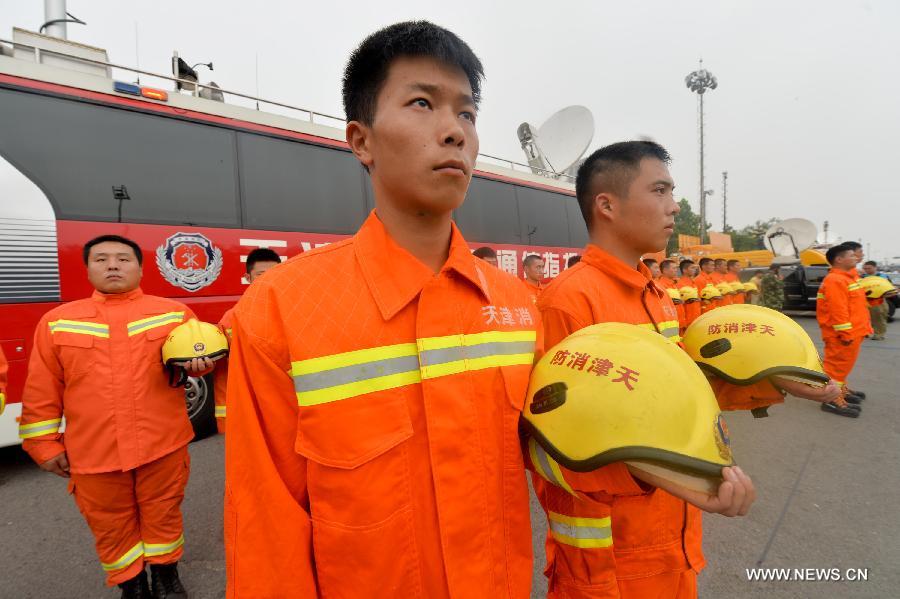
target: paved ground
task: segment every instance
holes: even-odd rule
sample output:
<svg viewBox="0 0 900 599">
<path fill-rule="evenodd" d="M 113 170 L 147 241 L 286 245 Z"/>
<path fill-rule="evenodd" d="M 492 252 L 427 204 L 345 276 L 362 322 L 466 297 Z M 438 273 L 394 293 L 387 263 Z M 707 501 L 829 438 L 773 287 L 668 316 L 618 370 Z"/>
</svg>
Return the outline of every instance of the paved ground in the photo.
<svg viewBox="0 0 900 599">
<path fill-rule="evenodd" d="M 755 481 L 761 496 L 750 515 L 743 519 L 705 518 L 705 548 L 710 564 L 700 578 L 702 597 L 900 597 L 900 518 L 897 507 L 900 496 L 900 414 L 900 323 L 892 324 L 887 342 L 866 342 L 852 384 L 870 393 L 861 418 L 853 420 L 822 413 L 814 403 L 793 399 L 771 410 L 771 418 L 756 421 L 744 412 L 728 415 L 737 460 Z M 116 597 L 116 592 L 103 590 L 103 577 L 92 550 L 92 539 L 61 479 L 39 472 L 16 447 L 0 451 L 0 597 L 55 599 Z M 221 437 L 191 444 L 192 476 L 184 505 L 187 545 L 182 571 L 184 580 L 194 599 L 223 597 L 224 582 L 221 521 L 223 473 Z M 868 568 L 867 582 L 748 582 L 744 569 L 754 567 L 764 557 L 763 566 L 783 568 Z M 536 556 L 534 597 L 543 597 L 542 534 L 535 534 Z M 814 319 L 798 318 L 799 322 L 818 338 Z M 543 516 L 535 509 L 536 530 L 543 528 Z"/>
</svg>

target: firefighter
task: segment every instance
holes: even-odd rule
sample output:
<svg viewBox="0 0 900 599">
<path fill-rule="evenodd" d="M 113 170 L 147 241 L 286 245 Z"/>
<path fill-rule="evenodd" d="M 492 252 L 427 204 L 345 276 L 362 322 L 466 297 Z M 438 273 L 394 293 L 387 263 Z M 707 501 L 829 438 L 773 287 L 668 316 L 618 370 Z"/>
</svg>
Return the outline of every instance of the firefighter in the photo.
<svg viewBox="0 0 900 599">
<path fill-rule="evenodd" d="M 652 280 L 658 281 L 661 276 L 661 269 L 659 264 L 656 259 L 650 258 L 646 258 L 642 260 L 642 261 L 649 270 L 650 271 Z"/>
<path fill-rule="evenodd" d="M 708 257 L 700 258 L 699 264 L 699 270 L 693 279 L 698 292 L 702 298 L 704 289 L 708 286 L 715 287 L 717 282 L 714 276 L 715 264 L 714 260 Z M 701 312 L 705 313 L 723 304 L 721 297 L 715 297 L 701 303 Z"/>
<path fill-rule="evenodd" d="M 781 311 L 783 306 L 784 298 L 784 282 L 778 265 L 771 264 L 766 274 L 762 276 L 759 284 L 760 292 L 760 301 L 763 306 L 774 310 Z"/>
<path fill-rule="evenodd" d="M 734 293 L 726 277 L 728 273 L 727 264 L 727 260 L 720 258 L 714 259 L 714 268 L 710 276 L 715 284 L 722 294 L 721 305 L 729 305 L 733 303 Z"/>
<path fill-rule="evenodd" d="M 675 306 L 678 318 L 680 331 L 683 332 L 687 326 L 687 320 L 686 305 L 682 300 L 677 279 L 677 267 L 673 260 L 667 259 L 659 263 L 660 276 L 657 281 L 661 287 L 667 290 Z"/>
<path fill-rule="evenodd" d="M 246 262 L 246 279 L 250 284 L 269 269 L 281 263 L 281 258 L 275 251 L 269 248 L 256 248 L 248 254 Z M 227 391 L 227 360 L 222 360 L 216 368 L 214 391 L 215 399 L 215 414 L 218 433 L 223 434 L 226 430 L 227 403 L 226 399 Z M 218 324 L 230 342 L 232 336 L 233 316 L 234 306 L 225 312 Z"/>
<path fill-rule="evenodd" d="M 19 433 L 25 450 L 42 469 L 69 479 L 68 488 L 95 537 L 96 549 L 109 586 L 120 585 L 123 597 L 150 597 L 144 564 L 150 563 L 152 597 L 187 597 L 178 576 L 177 563 L 183 552 L 184 537 L 180 507 L 189 473 L 188 445 L 194 434 L 185 409 L 183 389 L 170 387 L 161 364 L 161 349 L 171 329 L 194 316 L 189 308 L 173 300 L 142 294 L 142 253 L 136 242 L 116 235 L 104 235 L 87 242 L 82 250 L 88 278 L 95 291 L 89 298 L 64 304 L 49 311 L 38 323 L 23 396 Z M 213 368 L 209 359 L 194 359 L 181 365 L 192 375 L 201 376 Z M 59 431 L 65 417 L 65 434 Z"/>
<path fill-rule="evenodd" d="M 375 209 L 350 239 L 296 256 L 253 283 L 235 309 L 229 371 L 225 536 L 227 597 L 505 597 L 528 598 L 532 572 L 529 500 L 518 427 L 534 356 L 541 351 L 540 319 L 523 282 L 473 256 L 451 217 L 464 201 L 478 151 L 476 117 L 482 74 L 481 62 L 455 34 L 425 21 L 394 24 L 369 36 L 351 55 L 343 80 L 347 143 L 371 177 Z"/>
<path fill-rule="evenodd" d="M 483 260 L 494 267 L 498 267 L 498 261 L 496 251 L 488 246 L 482 246 L 473 251 L 473 255 Z"/>
<path fill-rule="evenodd" d="M 871 339 L 877 341 L 885 339 L 887 324 L 888 307 L 883 296 L 877 298 L 868 298 L 868 306 L 873 332 Z M 888 279 L 884 274 L 878 272 L 876 262 L 871 260 L 864 263 L 863 268 L 863 278 L 870 277 L 880 277 Z"/>
<path fill-rule="evenodd" d="M 544 261 L 539 255 L 533 254 L 529 254 L 523 260 L 524 282 L 535 303 L 536 303 L 544 287 L 542 280 L 544 271 Z"/>
<path fill-rule="evenodd" d="M 684 307 L 685 317 L 685 327 L 690 325 L 701 313 L 701 304 L 693 278 L 695 275 L 696 265 L 692 260 L 684 259 L 679 264 L 680 276 L 676 283 L 681 295 Z"/>
<path fill-rule="evenodd" d="M 730 284 L 734 292 L 731 300 L 732 304 L 742 304 L 746 303 L 746 295 L 743 289 L 740 279 L 741 266 L 738 260 L 731 259 L 727 261 L 726 265 L 727 271 L 723 279 Z"/>
<path fill-rule="evenodd" d="M 865 394 L 851 390 L 847 384 L 847 379 L 858 357 L 862 341 L 868 335 L 872 333 L 865 292 L 859 283 L 856 269 L 857 259 L 855 251 L 849 244 L 840 244 L 828 249 L 825 256 L 831 267 L 820 287 L 816 304 L 816 314 L 825 346 L 824 370 L 843 388 L 843 399 L 852 403 L 858 403 L 865 398 Z M 823 411 L 855 418 L 859 413 L 843 407 L 839 401 L 822 404 Z"/>
<path fill-rule="evenodd" d="M 0 347 L 0 416 L 4 412 L 6 404 L 6 396 L 8 365 L 8 363 L 2 350 Z"/>
</svg>

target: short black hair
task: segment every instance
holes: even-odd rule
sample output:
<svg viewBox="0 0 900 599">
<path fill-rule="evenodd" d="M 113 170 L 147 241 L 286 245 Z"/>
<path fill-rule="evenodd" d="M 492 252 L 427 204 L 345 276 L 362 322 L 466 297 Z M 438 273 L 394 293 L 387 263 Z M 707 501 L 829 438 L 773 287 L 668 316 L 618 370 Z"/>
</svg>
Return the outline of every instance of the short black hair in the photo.
<svg viewBox="0 0 900 599">
<path fill-rule="evenodd" d="M 835 260 L 847 252 L 852 252 L 855 248 L 851 246 L 851 242 L 846 242 L 829 248 L 826 252 L 826 259 L 829 265 L 833 265 Z"/>
<path fill-rule="evenodd" d="M 593 198 L 600 192 L 607 191 L 623 197 L 627 195 L 628 188 L 638 172 L 641 161 L 646 158 L 657 159 L 668 165 L 672 159 L 664 147 L 652 141 L 627 141 L 612 144 L 601 148 L 592 153 L 579 167 L 576 178 L 576 194 L 586 226 L 590 229 L 593 215 Z"/>
<path fill-rule="evenodd" d="M 863 247 L 861 243 L 854 241 L 846 241 L 839 245 L 847 246 L 846 247 L 851 250 L 854 251 L 861 249 Z"/>
<path fill-rule="evenodd" d="M 726 260 L 721 258 L 717 258 L 714 262 L 716 266 L 720 265 L 721 264 L 727 264 L 727 262 Z"/>
<path fill-rule="evenodd" d="M 484 74 L 482 63 L 467 44 L 452 32 L 427 21 L 422 20 L 397 23 L 384 28 L 368 36 L 351 54 L 344 71 L 342 83 L 343 105 L 347 121 L 358 121 L 370 126 L 374 121 L 378 94 L 388 75 L 389 68 L 394 60 L 400 57 L 428 57 L 460 68 L 465 74 L 471 86 L 473 99 L 477 108 L 480 100 L 481 84 Z"/>
<path fill-rule="evenodd" d="M 871 260 L 864 262 L 864 266 L 871 266 L 877 268 L 877 262 L 872 260 Z"/>
<path fill-rule="evenodd" d="M 523 266 L 527 267 L 531 265 L 535 260 L 544 260 L 541 256 L 537 254 L 528 254 L 523 260 Z"/>
<path fill-rule="evenodd" d="M 567 268 L 571 268 L 572 267 L 576 264 L 581 261 L 581 256 L 579 255 L 573 255 L 568 258 L 567 263 Z"/>
<path fill-rule="evenodd" d="M 643 264 L 649 268 L 652 264 L 657 264 L 657 260 L 652 258 L 646 258 L 642 260 Z"/>
<path fill-rule="evenodd" d="M 491 247 L 487 246 L 482 246 L 473 251 L 474 256 L 482 259 L 489 258 L 496 258 L 497 256 L 496 252 Z"/>
<path fill-rule="evenodd" d="M 706 257 L 704 257 L 700 259 L 698 264 L 702 267 L 703 266 L 708 263 L 712 262 L 714 263 L 713 259 Z"/>
<path fill-rule="evenodd" d="M 735 259 L 731 259 L 727 261 L 727 269 L 731 269 L 732 266 L 741 264 L 740 263 L 740 261 Z"/>
<path fill-rule="evenodd" d="M 660 268 L 661 270 L 669 267 L 670 265 L 673 266 L 675 265 L 675 261 L 670 259 L 666 259 L 661 262 L 660 263 Z"/>
<path fill-rule="evenodd" d="M 686 269 L 687 266 L 692 265 L 694 264 L 693 260 L 687 259 L 683 259 L 679 264 L 679 268 L 682 273 L 685 273 Z"/>
<path fill-rule="evenodd" d="M 260 262 L 269 262 L 280 263 L 282 258 L 272 249 L 264 247 L 260 247 L 253 250 L 248 254 L 246 262 L 246 272 L 249 274 L 255 265 Z"/>
<path fill-rule="evenodd" d="M 108 242 L 114 242 L 123 244 L 132 248 L 139 264 L 142 265 L 143 257 L 142 252 L 138 244 L 132 240 L 118 235 L 108 234 L 96 237 L 85 243 L 83 247 L 83 260 L 85 265 L 87 265 L 90 251 L 93 247 L 101 243 Z"/>
</svg>

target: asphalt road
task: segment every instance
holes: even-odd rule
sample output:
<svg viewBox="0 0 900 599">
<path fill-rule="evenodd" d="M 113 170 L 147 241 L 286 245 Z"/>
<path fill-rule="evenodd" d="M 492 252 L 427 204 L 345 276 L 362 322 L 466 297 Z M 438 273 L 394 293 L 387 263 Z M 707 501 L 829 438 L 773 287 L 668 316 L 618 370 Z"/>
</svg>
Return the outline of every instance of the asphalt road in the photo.
<svg viewBox="0 0 900 599">
<path fill-rule="evenodd" d="M 891 324 L 886 342 L 865 342 L 850 384 L 869 393 L 861 418 L 853 420 L 822 413 L 814 403 L 793 398 L 770 410 L 771 418 L 755 420 L 747 413 L 727 414 L 737 461 L 754 478 L 760 497 L 748 517 L 740 519 L 705 516 L 705 549 L 709 565 L 700 577 L 700 596 L 799 598 L 824 597 L 900 597 L 900 469 L 897 464 L 900 448 L 900 323 Z M 0 597 L 56 599 L 117 597 L 117 590 L 105 590 L 90 533 L 60 478 L 40 472 L 17 447 L 0 450 Z M 191 444 L 192 474 L 184 505 L 186 552 L 179 571 L 193 599 L 222 598 L 225 578 L 222 540 L 223 438 L 217 437 Z M 867 569 L 867 582 L 749 582 L 745 571 L 762 560 L 762 567 L 832 569 Z M 543 560 L 543 516 L 533 501 L 536 555 L 534 597 L 544 597 Z M 797 319 L 818 340 L 818 332 L 813 318 Z"/>
</svg>

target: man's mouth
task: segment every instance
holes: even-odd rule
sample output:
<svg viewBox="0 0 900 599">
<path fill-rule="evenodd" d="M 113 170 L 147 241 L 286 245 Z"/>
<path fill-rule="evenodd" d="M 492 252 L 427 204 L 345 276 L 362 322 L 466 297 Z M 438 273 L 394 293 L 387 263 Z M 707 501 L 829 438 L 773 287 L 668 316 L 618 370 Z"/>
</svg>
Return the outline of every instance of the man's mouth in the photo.
<svg viewBox="0 0 900 599">
<path fill-rule="evenodd" d="M 457 160 L 448 160 L 437 165 L 433 170 L 440 173 L 458 175 L 464 176 L 468 174 L 464 162 Z"/>
</svg>

